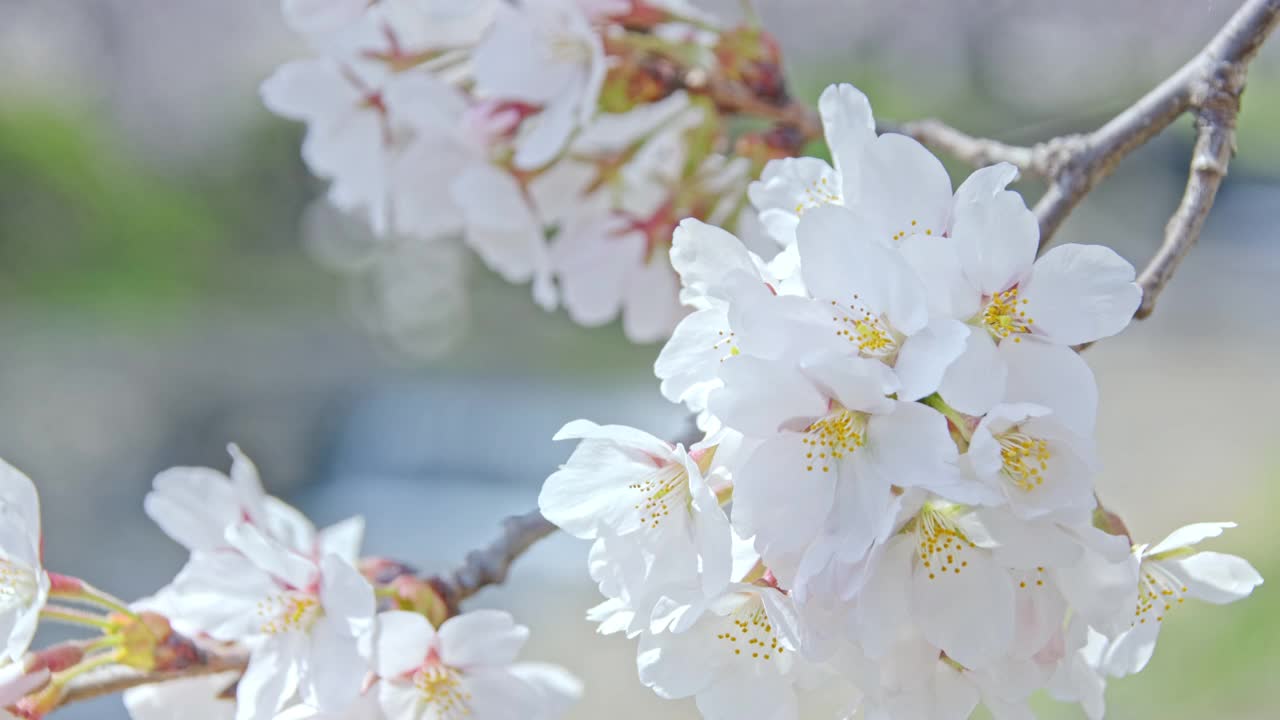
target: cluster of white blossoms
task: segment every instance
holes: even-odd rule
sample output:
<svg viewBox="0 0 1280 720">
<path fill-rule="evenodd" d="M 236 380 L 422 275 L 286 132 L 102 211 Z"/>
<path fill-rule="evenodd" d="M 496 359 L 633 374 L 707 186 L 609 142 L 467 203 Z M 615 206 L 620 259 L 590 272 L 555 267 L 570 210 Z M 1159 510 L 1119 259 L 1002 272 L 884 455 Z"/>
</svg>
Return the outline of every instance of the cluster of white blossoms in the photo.
<svg viewBox="0 0 1280 720">
<path fill-rule="evenodd" d="M 217 647 L 238 648 L 249 654 L 245 670 L 140 687 L 125 692 L 125 703 L 136 720 L 182 717 L 212 720 L 448 720 L 460 718 L 553 720 L 580 694 L 579 681 L 557 666 L 515 661 L 529 634 L 504 611 L 479 610 L 432 619 L 373 571 L 363 573 L 360 552 L 365 523 L 359 516 L 320 530 L 297 510 L 264 492 L 255 466 L 233 445 L 230 475 L 206 468 L 174 468 L 158 475 L 144 505 L 148 514 L 171 538 L 191 551 L 189 560 L 170 585 L 130 608 L 113 602 L 118 614 L 102 618 L 49 601 L 94 602 L 101 599 L 78 580 L 58 576 L 53 583 L 41 568 L 38 498 L 32 481 L 6 464 L 0 466 L 0 635 L 6 642 L 0 673 L 0 708 L 16 705 L 21 718 L 38 718 L 58 703 L 66 681 L 106 662 L 179 672 L 196 657 L 172 658 L 170 667 L 159 664 L 169 628 Z M 108 635 L 102 642 L 56 648 L 63 655 L 26 654 L 40 617 L 98 627 Z M 83 648 L 104 648 L 105 654 L 87 656 Z"/>
<path fill-rule="evenodd" d="M 637 343 L 665 339 L 686 312 L 677 298 L 679 282 L 668 261 L 671 232 L 681 219 L 692 216 L 721 223 L 754 222 L 754 213 L 744 212 L 746 187 L 757 170 L 745 157 L 729 155 L 726 120 L 708 98 L 686 92 L 677 71 L 707 74 L 764 45 L 755 35 L 718 31 L 715 21 L 678 0 L 285 0 L 284 10 L 291 27 L 306 37 L 316 56 L 282 65 L 262 86 L 262 99 L 272 112 L 308 124 L 301 155 L 312 172 L 329 181 L 328 200 L 340 210 L 363 217 L 378 238 L 355 251 L 327 250 L 328 255 L 347 255 L 348 267 L 374 280 L 363 303 L 395 318 L 386 322 L 388 332 L 439 329 L 440 323 L 414 324 L 413 305 L 426 316 L 434 312 L 420 288 L 444 269 L 423 267 L 424 248 L 459 234 L 486 265 L 512 283 L 531 283 L 534 300 L 547 310 L 562 305 L 576 322 L 593 327 L 621 317 L 626 336 Z"/>
<path fill-rule="evenodd" d="M 825 91 L 819 106 L 835 167 L 813 157 L 773 161 L 750 190 L 751 199 L 782 252 L 766 263 L 729 232 L 689 219 L 676 230 L 670 258 L 681 279 L 681 299 L 694 311 L 680 323 L 655 364 L 664 396 L 696 412 L 705 438 L 689 447 L 667 443 L 637 429 L 573 421 L 556 438 L 581 441 L 566 464 L 546 480 L 539 501 L 544 515 L 568 533 L 592 541 L 589 569 L 606 600 L 588 613 L 602 631 L 637 637 L 640 680 L 664 698 L 694 697 L 704 718 L 790 720 L 808 697 L 835 698 L 849 716 L 860 708 L 866 718 L 964 718 L 981 702 L 998 718 L 1028 718 L 1027 698 L 1038 689 L 1082 705 L 1089 718 L 1102 717 L 1104 680 L 1142 670 L 1151 656 L 1162 623 L 1187 597 L 1222 604 L 1246 596 L 1263 580 L 1244 559 L 1194 549 L 1231 523 L 1191 524 L 1153 545 L 1135 544 L 1095 499 L 1097 389 L 1091 371 L 1072 348 L 1122 331 L 1141 301 L 1131 265 L 1104 246 L 1060 245 L 1037 257 L 1038 224 L 1020 196 L 1006 188 L 1017 172 L 1006 164 L 978 170 L 954 191 L 943 165 L 914 139 L 876 132 L 868 100 L 855 88 L 841 84 Z"/>
</svg>

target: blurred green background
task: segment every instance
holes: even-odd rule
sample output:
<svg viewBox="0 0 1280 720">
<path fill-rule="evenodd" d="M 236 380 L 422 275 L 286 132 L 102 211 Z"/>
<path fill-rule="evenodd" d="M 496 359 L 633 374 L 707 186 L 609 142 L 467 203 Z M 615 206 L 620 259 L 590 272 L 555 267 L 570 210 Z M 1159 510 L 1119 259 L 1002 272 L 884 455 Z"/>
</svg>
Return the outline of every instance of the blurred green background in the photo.
<svg viewBox="0 0 1280 720">
<path fill-rule="evenodd" d="M 0 454 L 33 476 L 44 495 L 49 564 L 126 594 L 141 595 L 170 579 L 182 557 L 140 514 L 140 499 L 154 473 L 172 464 L 227 465 L 223 444 L 238 441 L 259 461 L 270 489 L 298 502 L 323 522 L 361 511 L 371 518 L 370 550 L 442 569 L 492 533 L 500 516 L 532 506 L 540 480 L 568 452 L 548 440 L 561 423 L 580 416 L 674 433 L 684 420 L 657 396 L 650 369 L 657 348 L 628 346 L 616 326 L 588 332 L 532 305 L 526 288 L 508 286 L 460 254 L 457 296 L 433 333 L 462 337 L 453 351 L 429 363 L 396 352 L 363 329 L 350 301 L 362 288 L 313 262 L 300 239 L 300 218 L 321 190 L 297 158 L 302 129 L 267 114 L 257 103 L 256 86 L 277 64 L 306 52 L 284 29 L 274 4 L 88 0 L 75 4 L 0 0 L 0 322 Z M 1199 246 L 1163 297 L 1156 317 L 1088 351 L 1103 391 L 1101 496 L 1146 541 L 1193 520 L 1235 520 L 1242 524 L 1211 547 L 1248 556 L 1268 579 L 1280 574 L 1280 552 L 1268 516 L 1280 496 L 1280 451 L 1272 409 L 1279 407 L 1280 289 L 1280 40 L 1274 39 L 1252 70 L 1240 120 L 1239 153 Z M 973 132 L 1022 144 L 1098 125 L 1190 57 L 1236 6 L 1230 2 L 914 2 L 890 5 L 832 0 L 759 0 L 760 14 L 781 40 L 796 93 L 812 100 L 829 81 L 852 81 L 870 95 L 878 116 L 897 119 L 937 116 Z M 1280 599 L 1266 584 L 1250 600 L 1225 608 L 1196 605 L 1170 619 L 1148 672 L 1111 685 L 1112 718 L 1276 717 Z M 659 702 L 635 681 L 631 644 L 616 638 L 597 639 L 580 614 L 597 599 L 583 568 L 586 547 L 559 538 L 535 550 L 506 586 L 478 600 L 511 608 L 535 629 L 528 656 L 564 663 L 589 681 L 577 718 L 694 717 L 690 704 Z M 1126 162 L 1071 218 L 1059 240 L 1109 244 L 1139 265 L 1152 253 L 1185 180 L 1191 125 L 1186 119 Z M 105 700 L 66 712 L 66 717 L 116 717 L 117 701 Z M 699 3 L 734 18 L 736 2 Z M 1076 711 L 1046 704 L 1046 715 L 1076 718 Z"/>
</svg>

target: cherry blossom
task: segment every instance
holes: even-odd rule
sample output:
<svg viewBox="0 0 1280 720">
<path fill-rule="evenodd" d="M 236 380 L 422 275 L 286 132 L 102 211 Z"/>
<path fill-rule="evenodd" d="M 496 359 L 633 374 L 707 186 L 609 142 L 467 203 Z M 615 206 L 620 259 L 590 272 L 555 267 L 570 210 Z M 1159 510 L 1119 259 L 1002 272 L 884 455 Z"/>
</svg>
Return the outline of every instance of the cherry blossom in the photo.
<svg viewBox="0 0 1280 720">
<path fill-rule="evenodd" d="M 797 701 L 792 675 L 797 663 L 794 610 L 785 594 L 773 588 L 750 585 L 731 585 L 701 612 L 687 615 L 682 628 L 643 636 L 637 649 L 640 680 L 664 698 L 694 697 L 704 718 L 725 719 L 748 716 L 781 720 L 797 717 Z"/>
<path fill-rule="evenodd" d="M 481 96 L 528 104 L 539 108 L 516 139 L 515 165 L 522 169 L 535 169 L 548 163 L 562 150 L 572 134 L 594 115 L 605 69 L 602 43 L 589 24 L 589 18 L 578 4 L 569 0 L 530 0 L 517 6 L 502 5 L 492 28 L 476 48 L 473 59 L 477 93 Z"/>
<path fill-rule="evenodd" d="M 1141 671 L 1150 660 L 1161 629 L 1167 616 L 1175 611 L 1188 597 L 1214 604 L 1226 604 L 1247 597 L 1264 580 L 1246 560 L 1233 555 L 1194 549 L 1199 542 L 1220 535 L 1224 529 L 1235 527 L 1235 523 L 1193 523 L 1178 529 L 1155 545 L 1138 545 L 1134 547 L 1134 561 L 1138 567 L 1138 584 L 1136 610 L 1129 614 L 1130 629 L 1115 638 L 1107 648 L 1101 664 L 1110 675 L 1121 676 Z"/>
<path fill-rule="evenodd" d="M 18 664 L 29 647 L 35 634 L 40 612 L 47 600 L 50 589 L 50 580 L 42 565 L 41 522 L 39 499 L 35 486 L 21 471 L 0 459 L 0 637 L 5 641 L 1 657 Z"/>
<path fill-rule="evenodd" d="M 514 662 L 528 635 L 528 629 L 515 623 L 508 613 L 491 610 L 478 610 L 452 617 L 436 629 L 421 615 L 400 610 L 379 613 L 374 665 L 380 678 L 376 688 L 378 702 L 387 720 L 420 720 L 427 718 L 473 717 L 480 720 L 515 717 L 543 720 L 559 717 L 581 692 L 580 682 L 560 668 L 543 664 Z"/>
</svg>

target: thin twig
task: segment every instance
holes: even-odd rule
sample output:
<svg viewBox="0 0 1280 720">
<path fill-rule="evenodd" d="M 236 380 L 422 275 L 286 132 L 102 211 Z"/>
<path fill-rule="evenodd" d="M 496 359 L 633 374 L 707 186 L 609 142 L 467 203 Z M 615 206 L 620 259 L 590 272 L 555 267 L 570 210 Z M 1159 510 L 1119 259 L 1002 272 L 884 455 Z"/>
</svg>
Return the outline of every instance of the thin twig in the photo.
<svg viewBox="0 0 1280 720">
<path fill-rule="evenodd" d="M 1143 291 L 1142 303 L 1134 316 L 1140 319 L 1149 316 L 1154 310 L 1157 298 L 1176 270 L 1181 261 L 1195 244 L 1215 199 L 1218 190 L 1227 172 L 1229 162 L 1234 150 L 1234 111 L 1227 117 L 1215 118 L 1211 112 L 1205 111 L 1197 116 L 1198 131 L 1187 184 L 1179 205 L 1166 226 L 1164 240 L 1160 248 L 1139 276 L 1138 281 Z"/>
<path fill-rule="evenodd" d="M 926 119 L 898 124 L 881 124 L 876 128 L 879 133 L 894 132 L 909 136 L 924 144 L 942 151 L 970 165 L 981 167 L 1001 162 L 1009 162 L 1026 174 L 1041 175 L 1043 171 L 1037 161 L 1037 153 L 1033 148 L 1010 145 L 995 140 L 971 136 L 936 119 Z"/>
</svg>

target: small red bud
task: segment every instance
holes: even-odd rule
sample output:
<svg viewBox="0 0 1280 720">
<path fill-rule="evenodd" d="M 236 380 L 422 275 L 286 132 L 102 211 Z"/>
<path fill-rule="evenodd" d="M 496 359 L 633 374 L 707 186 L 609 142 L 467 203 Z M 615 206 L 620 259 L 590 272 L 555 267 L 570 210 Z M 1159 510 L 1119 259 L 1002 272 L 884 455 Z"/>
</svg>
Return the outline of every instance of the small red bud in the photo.
<svg viewBox="0 0 1280 720">
<path fill-rule="evenodd" d="M 79 593 L 84 591 L 84 585 L 82 581 L 77 578 L 52 572 L 48 573 L 50 581 L 50 591 L 53 593 Z"/>
<path fill-rule="evenodd" d="M 58 645 L 36 652 L 27 668 L 28 672 L 46 668 L 51 672 L 60 672 L 81 662 L 85 654 L 83 648 L 75 645 Z"/>
</svg>

